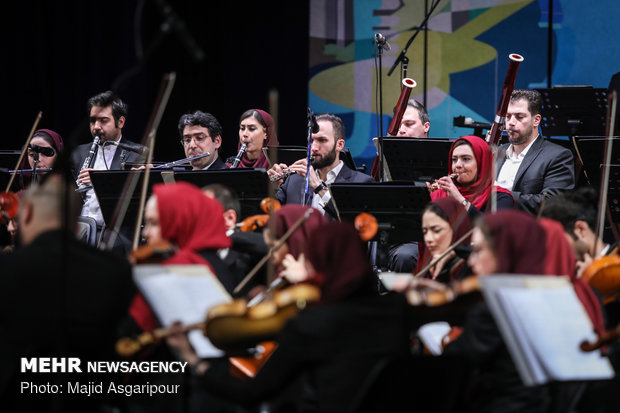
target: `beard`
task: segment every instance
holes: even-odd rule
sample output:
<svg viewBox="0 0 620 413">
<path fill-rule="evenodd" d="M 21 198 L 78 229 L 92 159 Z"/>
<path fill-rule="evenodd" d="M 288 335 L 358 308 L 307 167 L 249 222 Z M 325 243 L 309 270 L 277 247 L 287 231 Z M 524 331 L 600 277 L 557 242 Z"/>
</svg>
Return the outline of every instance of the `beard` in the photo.
<svg viewBox="0 0 620 413">
<path fill-rule="evenodd" d="M 533 125 L 529 125 L 528 127 L 520 132 L 516 132 L 516 136 L 509 134 L 508 133 L 509 141 L 512 145 L 522 145 L 528 142 L 529 139 L 532 134 L 533 130 Z"/>
<path fill-rule="evenodd" d="M 315 169 L 321 169 L 325 167 L 330 166 L 335 161 L 337 152 L 336 153 L 335 144 L 334 146 L 330 152 L 329 152 L 324 156 L 320 156 L 316 158 L 315 159 L 312 163 L 312 165 Z"/>
</svg>

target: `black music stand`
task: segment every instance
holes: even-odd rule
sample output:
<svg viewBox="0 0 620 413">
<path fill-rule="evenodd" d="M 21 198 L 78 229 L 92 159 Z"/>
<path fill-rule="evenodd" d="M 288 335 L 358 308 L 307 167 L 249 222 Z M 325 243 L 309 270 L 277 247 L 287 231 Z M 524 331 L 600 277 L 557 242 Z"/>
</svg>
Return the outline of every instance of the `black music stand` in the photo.
<svg viewBox="0 0 620 413">
<path fill-rule="evenodd" d="M 386 137 L 383 141 L 383 150 L 385 159 L 384 163 L 387 167 L 389 174 L 389 180 L 396 181 L 432 181 L 448 174 L 448 157 L 453 140 L 441 138 L 422 139 L 420 138 L 398 138 Z"/>
<path fill-rule="evenodd" d="M 277 160 L 277 163 L 282 163 L 289 165 L 296 161 L 307 157 L 307 147 L 301 146 L 271 146 L 263 148 L 263 152 L 267 158 L 271 167 Z M 343 148 L 340 154 L 340 158 L 350 169 L 357 170 L 352 156 L 348 148 Z"/>
<path fill-rule="evenodd" d="M 601 180 L 605 142 L 607 138 L 602 136 L 575 136 L 573 139 L 577 155 L 582 163 L 588 183 L 598 190 L 601 184 Z M 608 194 L 608 204 L 612 221 L 616 223 L 620 222 L 620 137 L 613 137 L 610 171 Z"/>
<path fill-rule="evenodd" d="M 430 200 L 430 195 L 424 182 L 415 182 L 406 184 L 389 182 L 384 183 L 335 183 L 330 186 L 330 190 L 341 220 L 352 222 L 359 213 L 367 212 L 375 216 L 379 225 L 379 230 L 374 239 L 386 243 L 399 243 L 423 240 L 421 225 L 421 215 L 426 205 Z"/>
<path fill-rule="evenodd" d="M 219 183 L 232 189 L 237 193 L 241 206 L 241 220 L 250 215 L 262 213 L 259 206 L 262 199 L 268 196 L 268 179 L 265 169 L 242 169 L 211 171 L 171 171 L 151 170 L 150 174 L 148 194 L 152 194 L 152 186 L 157 183 L 179 181 L 189 182 L 199 187 L 203 187 L 209 184 Z M 120 197 L 125 181 L 130 174 L 137 173 L 141 175 L 129 204 L 123 225 L 134 225 L 137 213 L 143 171 L 132 171 L 112 170 L 110 171 L 90 171 L 91 181 L 99 202 L 106 226 L 110 223 L 117 203 Z"/>
<path fill-rule="evenodd" d="M 541 126 L 544 137 L 559 136 L 594 135 L 601 136 L 605 134 L 606 111 L 607 105 L 607 88 L 594 88 L 587 86 L 566 86 L 547 89 L 534 89 L 541 93 L 543 100 L 541 108 Z"/>
</svg>

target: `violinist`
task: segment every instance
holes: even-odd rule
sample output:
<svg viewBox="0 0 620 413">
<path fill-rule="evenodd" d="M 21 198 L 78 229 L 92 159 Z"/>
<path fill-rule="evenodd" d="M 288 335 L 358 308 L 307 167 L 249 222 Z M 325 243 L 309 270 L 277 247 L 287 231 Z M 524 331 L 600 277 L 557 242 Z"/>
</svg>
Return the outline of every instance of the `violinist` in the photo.
<svg viewBox="0 0 620 413">
<path fill-rule="evenodd" d="M 459 203 L 451 198 L 440 198 L 426 206 L 422 216 L 422 230 L 424 237 L 424 247 L 422 251 L 422 256 L 418 263 L 416 273 L 426 266 L 429 262 L 443 253 L 457 240 L 464 236 L 471 228 L 470 218 Z M 463 278 L 469 274 L 470 270 L 465 259 L 452 251 L 421 276 L 445 283 Z M 463 251 L 463 248 L 457 248 L 456 251 Z M 467 245 L 469 241 L 465 241 L 462 245 Z"/>
<path fill-rule="evenodd" d="M 0 405 L 3 411 L 53 411 L 63 406 L 62 411 L 99 411 L 112 410 L 113 400 L 107 395 L 94 395 L 88 398 L 72 397 L 61 394 L 33 395 L 20 392 L 20 382 L 27 380 L 38 384 L 53 383 L 58 384 L 65 383 L 70 378 L 61 374 L 20 373 L 20 357 L 79 357 L 84 365 L 87 361 L 116 360 L 114 349 L 117 325 L 127 313 L 130 301 L 135 291 L 131 278 L 131 268 L 127 260 L 80 242 L 73 237 L 73 228 L 80 204 L 73 187 L 65 187 L 65 179 L 51 173 L 45 181 L 32 184 L 21 199 L 17 219 L 19 223 L 19 236 L 22 245 L 11 254 L 0 254 L 0 265 L 2 272 L 0 279 L 0 305 L 3 316 L 0 322 L 0 330 L 4 332 L 1 345 L 2 362 L 0 366 Z M 80 379 L 108 382 L 119 378 L 100 374 L 95 377 L 84 373 Z"/>
<path fill-rule="evenodd" d="M 186 157 L 192 157 L 206 153 L 210 154 L 207 156 L 191 161 L 192 170 L 217 170 L 228 169 L 219 156 L 219 149 L 222 143 L 222 128 L 220 124 L 212 114 L 203 112 L 198 110 L 192 113 L 187 113 L 181 116 L 178 125 L 178 130 L 181 137 L 181 143 Z"/>
<path fill-rule="evenodd" d="M 279 145 L 276 133 L 274 121 L 271 115 L 265 111 L 257 109 L 250 109 L 243 113 L 240 118 L 239 125 L 239 140 L 237 156 L 228 158 L 226 162 L 229 167 L 233 168 L 269 168 L 269 162 L 262 150 L 263 147 Z"/>
<path fill-rule="evenodd" d="M 489 146 L 482 138 L 475 136 L 464 136 L 454 141 L 449 154 L 448 167 L 451 174 L 457 174 L 454 180 L 448 176 L 442 177 L 434 183 L 439 188 L 431 193 L 431 199 L 434 200 L 445 197 L 451 197 L 461 204 L 472 217 L 490 210 L 490 203 L 493 189 L 497 195 L 497 209 L 510 209 L 515 207 L 515 203 L 510 191 L 494 184 L 492 169 L 493 165 L 493 157 Z"/>
<path fill-rule="evenodd" d="M 333 206 L 330 193 L 327 189 L 327 184 L 336 183 L 367 183 L 374 182 L 373 178 L 360 172 L 349 169 L 340 158 L 340 154 L 345 144 L 345 135 L 344 124 L 340 118 L 331 114 L 320 114 L 316 118 L 320 131 L 312 134 L 311 152 L 314 157 L 310 168 L 309 193 L 311 201 L 309 205 L 313 206 L 330 219 L 335 219 L 337 215 Z M 282 175 L 285 168 L 292 172 L 277 190 L 276 197 L 282 204 L 304 204 L 304 192 L 307 167 L 307 159 L 301 159 L 288 166 L 284 164 L 276 164 L 267 172 L 271 176 Z"/>
<path fill-rule="evenodd" d="M 377 295 L 376 278 L 369 263 L 365 246 L 352 226 L 342 223 L 330 222 L 317 227 L 310 236 L 304 250 L 305 262 L 309 279 L 321 289 L 321 302 L 305 309 L 287 322 L 279 336 L 278 347 L 253 379 L 241 380 L 231 376 L 226 368 L 194 359 L 196 379 L 203 390 L 247 406 L 256 406 L 260 402 L 273 400 L 299 378 L 303 379 L 307 390 L 297 394 L 294 406 L 289 406 L 287 411 L 316 411 L 323 412 L 350 411 L 358 393 L 362 392 L 371 372 L 382 359 L 405 355 L 408 351 L 407 305 L 403 295 L 397 294 Z"/>
<path fill-rule="evenodd" d="M 49 129 L 40 129 L 34 132 L 30 145 L 27 151 L 27 158 L 23 159 L 19 169 L 24 170 L 31 170 L 35 168 L 35 160 L 36 162 L 36 169 L 51 169 L 59 155 L 64 149 L 64 143 L 59 133 Z M 26 188 L 30 183 L 33 180 L 31 174 L 23 174 L 19 177 L 23 188 Z"/>
</svg>

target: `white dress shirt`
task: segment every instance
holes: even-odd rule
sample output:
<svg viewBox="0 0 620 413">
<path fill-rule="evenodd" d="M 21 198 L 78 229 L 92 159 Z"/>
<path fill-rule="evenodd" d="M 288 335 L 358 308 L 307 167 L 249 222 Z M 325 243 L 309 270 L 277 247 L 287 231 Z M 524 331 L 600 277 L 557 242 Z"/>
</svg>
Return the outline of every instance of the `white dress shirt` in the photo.
<svg viewBox="0 0 620 413">
<path fill-rule="evenodd" d="M 515 155 L 512 143 L 507 149 L 506 152 L 505 161 L 501 168 L 497 178 L 496 184 L 508 190 L 512 191 L 517 172 L 524 158 L 534 142 L 540 137 L 538 135 L 533 141 L 528 144 L 520 154 Z"/>
<path fill-rule="evenodd" d="M 330 200 L 331 199 L 331 195 L 330 191 L 325 191 L 325 193 L 322 197 L 318 194 L 313 194 L 311 206 L 317 209 L 324 215 L 325 213 L 325 207 Z M 342 160 L 341 160 L 338 165 L 328 172 L 326 179 L 324 182 L 329 185 L 333 183 L 341 170 L 344 164 Z"/>
</svg>

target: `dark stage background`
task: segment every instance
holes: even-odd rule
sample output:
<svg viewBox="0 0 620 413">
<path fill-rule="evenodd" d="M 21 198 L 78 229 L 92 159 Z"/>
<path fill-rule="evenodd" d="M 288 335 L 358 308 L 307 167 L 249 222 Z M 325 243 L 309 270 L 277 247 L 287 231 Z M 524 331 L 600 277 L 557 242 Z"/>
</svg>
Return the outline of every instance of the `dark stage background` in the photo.
<svg viewBox="0 0 620 413">
<path fill-rule="evenodd" d="M 308 66 L 308 0 L 240 1 L 165 1 L 205 53 L 204 61 L 198 62 L 192 56 L 175 30 L 161 36 L 161 26 L 165 19 L 160 0 L 115 0 L 104 2 L 78 1 L 25 1 L 3 3 L 4 24 L 0 27 L 2 89 L 1 110 L 4 120 L 5 130 L 0 149 L 21 149 L 38 111 L 44 111 L 39 127 L 57 130 L 69 146 L 92 141 L 87 126 L 86 102 L 89 97 L 117 85 L 117 94 L 130 105 L 124 136 L 135 141 L 141 141 L 164 72 L 176 71 L 177 81 L 157 135 L 155 160 L 170 161 L 184 157 L 177 130 L 177 122 L 182 113 L 199 109 L 213 113 L 223 126 L 223 147 L 219 152 L 223 158 L 236 154 L 238 137 L 238 119 L 241 113 L 250 108 L 268 109 L 268 91 L 273 88 L 279 92 L 278 119 L 278 136 L 282 144 L 305 144 Z M 121 82 L 120 77 L 137 64 L 140 48 L 147 59 Z"/>
</svg>

